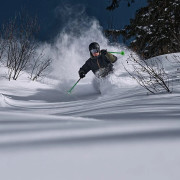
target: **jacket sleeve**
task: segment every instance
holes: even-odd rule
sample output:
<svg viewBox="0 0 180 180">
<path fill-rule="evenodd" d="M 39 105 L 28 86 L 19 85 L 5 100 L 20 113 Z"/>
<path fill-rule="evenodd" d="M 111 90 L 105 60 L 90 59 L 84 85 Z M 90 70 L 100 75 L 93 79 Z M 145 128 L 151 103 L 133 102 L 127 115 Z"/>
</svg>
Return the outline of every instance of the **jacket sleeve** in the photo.
<svg viewBox="0 0 180 180">
<path fill-rule="evenodd" d="M 87 60 L 85 64 L 80 68 L 79 72 L 82 71 L 86 74 L 92 69 L 90 68 L 88 60 Z"/>
<path fill-rule="evenodd" d="M 111 63 L 115 63 L 117 61 L 117 57 L 113 55 L 112 54 L 107 52 L 105 56 L 106 56 L 106 57 Z"/>
</svg>

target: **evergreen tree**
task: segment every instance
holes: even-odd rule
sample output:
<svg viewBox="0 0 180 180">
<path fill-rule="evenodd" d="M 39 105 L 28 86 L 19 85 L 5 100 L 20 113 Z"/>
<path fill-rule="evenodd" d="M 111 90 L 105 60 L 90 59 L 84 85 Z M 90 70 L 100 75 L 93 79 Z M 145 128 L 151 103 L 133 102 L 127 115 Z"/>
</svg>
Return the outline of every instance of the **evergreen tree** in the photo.
<svg viewBox="0 0 180 180">
<path fill-rule="evenodd" d="M 107 10 L 112 11 L 117 8 L 118 8 L 120 3 L 122 0 L 111 0 L 111 4 L 106 8 Z M 124 0 L 127 1 L 128 8 L 133 2 L 134 4 L 135 0 L 134 0 Z"/>
<path fill-rule="evenodd" d="M 130 25 L 128 25 L 122 30 L 122 34 L 126 40 L 126 41 L 130 39 L 135 39 L 130 43 L 130 47 L 145 58 L 149 58 L 155 56 L 167 53 L 171 53 L 180 51 L 180 0 L 148 0 L 148 6 L 140 9 L 136 13 L 135 19 L 130 19 Z"/>
</svg>

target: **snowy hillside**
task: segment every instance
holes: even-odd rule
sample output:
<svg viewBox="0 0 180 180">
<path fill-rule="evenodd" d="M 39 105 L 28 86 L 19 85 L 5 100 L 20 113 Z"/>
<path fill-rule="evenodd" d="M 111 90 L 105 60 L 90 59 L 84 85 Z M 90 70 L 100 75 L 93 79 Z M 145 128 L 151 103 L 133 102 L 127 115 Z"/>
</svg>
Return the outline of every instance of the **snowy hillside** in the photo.
<svg viewBox="0 0 180 180">
<path fill-rule="evenodd" d="M 57 180 L 61 179 L 68 180 L 76 179 L 81 180 L 97 180 L 122 179 L 129 180 L 133 179 L 144 180 L 160 179 L 167 180 L 178 180 L 180 177 L 179 171 L 180 163 L 180 115 L 179 106 L 180 88 L 178 75 L 173 85 L 173 94 L 167 94 L 147 95 L 146 90 L 141 87 L 126 73 L 121 64 L 127 58 L 119 56 L 116 66 L 115 73 L 97 85 L 92 74 L 81 80 L 71 95 L 67 94 L 67 90 L 73 85 L 78 77 L 77 75 L 69 80 L 61 81 L 58 79 L 46 79 L 42 82 L 34 82 L 27 80 L 26 75 L 24 73 L 18 81 L 8 81 L 3 77 L 5 69 L 1 68 L 0 107 L 0 179 L 5 180 Z M 158 57 L 166 66 L 170 61 L 165 61 L 167 56 L 168 60 L 172 60 L 173 54 Z M 168 66 L 168 73 L 177 71 L 177 65 Z M 96 89 L 100 88 L 100 92 Z"/>
</svg>

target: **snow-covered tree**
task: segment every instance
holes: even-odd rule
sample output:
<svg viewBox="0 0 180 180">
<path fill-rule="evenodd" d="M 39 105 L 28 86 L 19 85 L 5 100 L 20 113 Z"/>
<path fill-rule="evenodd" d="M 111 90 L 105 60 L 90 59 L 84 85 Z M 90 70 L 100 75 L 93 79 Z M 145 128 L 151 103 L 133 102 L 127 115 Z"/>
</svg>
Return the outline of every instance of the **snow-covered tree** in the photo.
<svg viewBox="0 0 180 180">
<path fill-rule="evenodd" d="M 130 24 L 123 29 L 122 33 L 126 40 L 133 39 L 130 44 L 130 47 L 136 51 L 139 54 L 147 58 L 167 53 L 177 52 L 180 51 L 180 12 L 180 0 L 148 0 L 148 6 L 142 8 L 136 12 L 135 19 L 131 19 Z"/>
</svg>

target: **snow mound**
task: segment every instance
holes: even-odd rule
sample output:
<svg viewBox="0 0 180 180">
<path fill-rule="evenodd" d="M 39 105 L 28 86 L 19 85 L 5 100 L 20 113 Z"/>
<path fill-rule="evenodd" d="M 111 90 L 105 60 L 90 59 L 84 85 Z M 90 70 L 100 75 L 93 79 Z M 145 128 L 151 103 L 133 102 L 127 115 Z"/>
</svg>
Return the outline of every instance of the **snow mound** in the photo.
<svg viewBox="0 0 180 180">
<path fill-rule="evenodd" d="M 8 106 L 5 100 L 5 98 L 3 94 L 0 94 L 0 107 L 7 107 Z"/>
</svg>

